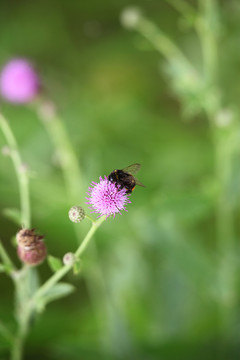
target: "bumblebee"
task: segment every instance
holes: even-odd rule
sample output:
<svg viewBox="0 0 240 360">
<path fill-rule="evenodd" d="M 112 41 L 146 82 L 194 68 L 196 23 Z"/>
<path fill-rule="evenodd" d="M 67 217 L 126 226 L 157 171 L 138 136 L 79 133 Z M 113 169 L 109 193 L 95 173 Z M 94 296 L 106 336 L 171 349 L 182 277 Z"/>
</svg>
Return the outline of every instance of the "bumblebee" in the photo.
<svg viewBox="0 0 240 360">
<path fill-rule="evenodd" d="M 121 170 L 119 169 L 112 171 L 108 177 L 108 180 L 116 184 L 116 185 L 120 185 L 119 189 L 123 189 L 124 188 L 126 189 L 126 193 L 129 194 L 133 191 L 136 185 L 140 186 L 145 187 L 140 181 L 133 176 L 134 175 L 138 172 L 141 166 L 138 162 L 129 166 Z"/>
</svg>

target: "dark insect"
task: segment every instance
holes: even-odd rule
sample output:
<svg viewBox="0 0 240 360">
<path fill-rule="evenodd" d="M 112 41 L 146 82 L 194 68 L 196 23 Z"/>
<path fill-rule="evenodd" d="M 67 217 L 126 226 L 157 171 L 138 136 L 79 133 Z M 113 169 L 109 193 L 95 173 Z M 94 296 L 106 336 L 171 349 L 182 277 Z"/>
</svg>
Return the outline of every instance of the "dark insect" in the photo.
<svg viewBox="0 0 240 360">
<path fill-rule="evenodd" d="M 116 185 L 120 185 L 119 189 L 123 189 L 124 188 L 126 189 L 126 193 L 129 194 L 133 191 L 136 185 L 140 186 L 145 187 L 140 181 L 133 176 L 134 175 L 138 172 L 141 166 L 141 165 L 137 163 L 129 166 L 121 170 L 117 169 L 111 172 L 111 173 L 108 177 L 109 181 L 118 184 Z"/>
</svg>

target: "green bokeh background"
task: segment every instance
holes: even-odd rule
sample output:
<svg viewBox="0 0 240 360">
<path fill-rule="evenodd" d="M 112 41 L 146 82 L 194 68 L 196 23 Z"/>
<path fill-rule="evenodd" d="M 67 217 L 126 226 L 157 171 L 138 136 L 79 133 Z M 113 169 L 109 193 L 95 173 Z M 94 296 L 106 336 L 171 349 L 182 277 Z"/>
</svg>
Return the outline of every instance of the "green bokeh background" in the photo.
<svg viewBox="0 0 240 360">
<path fill-rule="evenodd" d="M 143 165 L 138 177 L 147 187 L 137 188 L 132 195 L 128 213 L 108 219 L 97 233 L 93 242 L 82 258 L 82 272 L 80 276 L 67 275 L 65 279 L 75 285 L 76 291 L 68 297 L 51 304 L 35 323 L 26 344 L 25 359 L 149 359 L 238 359 L 240 352 L 239 276 L 234 279 L 234 302 L 225 306 L 219 301 L 217 279 L 219 256 L 216 232 L 216 187 L 213 143 L 208 122 L 204 113 L 200 112 L 189 121 L 177 96 L 172 90 L 165 68 L 165 61 L 142 36 L 133 31 L 128 31 L 121 26 L 119 16 L 123 8 L 132 4 L 127 0 L 96 0 L 82 1 L 70 0 L 12 1 L 0 2 L 0 65 L 3 66 L 11 57 L 20 56 L 28 58 L 34 63 L 41 77 L 43 93 L 56 103 L 58 113 L 62 120 L 77 155 L 83 178 L 80 198 L 73 203 L 69 199 L 53 143 L 32 106 L 14 106 L 1 101 L 1 109 L 8 120 L 17 139 L 22 157 L 31 170 L 32 176 L 30 184 L 33 226 L 45 235 L 49 253 L 60 258 L 67 252 L 76 250 L 78 242 L 73 225 L 68 218 L 68 210 L 71 205 L 86 205 L 82 202 L 90 182 L 97 181 L 99 176 L 107 175 L 115 168 L 122 168 L 137 161 Z M 240 7 L 237 1 L 220 1 L 220 23 L 222 27 L 220 46 L 220 81 L 224 104 L 231 104 L 238 112 L 240 49 L 239 45 L 240 27 Z M 142 0 L 137 3 L 150 18 L 181 47 L 197 68 L 201 69 L 201 53 L 199 41 L 193 28 L 188 27 L 176 10 L 163 0 Z M 0 210 L 19 207 L 19 197 L 16 177 L 10 158 L 0 155 Z M 0 302 L 0 318 L 14 328 L 13 289 L 6 275 L 0 274 L 1 291 Z M 234 258 L 235 270 L 238 275 L 239 205 L 239 159 L 236 154 L 236 169 L 232 178 L 232 196 L 235 202 L 234 215 L 235 237 L 230 253 Z M 19 228 L 0 212 L 0 236 L 14 260 L 19 264 L 10 240 Z M 8 359 L 7 343 L 0 337 L 0 359 Z M 38 268 L 42 279 L 47 279 L 51 272 L 46 262 Z M 86 222 L 78 225 L 84 234 L 90 225 Z M 225 310 L 228 314 L 223 326 L 219 319 Z M 5 139 L 0 131 L 0 147 L 5 146 Z M 194 8 L 198 11 L 197 1 L 190 1 Z M 226 289 L 233 278 L 227 277 Z"/>
</svg>

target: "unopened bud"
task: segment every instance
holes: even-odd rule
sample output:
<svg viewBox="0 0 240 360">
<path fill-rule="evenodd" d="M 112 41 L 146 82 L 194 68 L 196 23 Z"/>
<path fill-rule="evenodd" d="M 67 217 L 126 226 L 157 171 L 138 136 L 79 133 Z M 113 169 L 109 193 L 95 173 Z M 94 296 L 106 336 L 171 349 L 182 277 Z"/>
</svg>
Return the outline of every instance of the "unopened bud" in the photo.
<svg viewBox="0 0 240 360">
<path fill-rule="evenodd" d="M 69 211 L 68 216 L 69 214 L 69 218 L 72 222 L 77 223 L 78 223 L 84 220 L 85 218 L 85 212 L 83 208 L 79 206 L 73 206 Z"/>
<path fill-rule="evenodd" d="M 46 257 L 47 253 L 46 245 L 45 244 L 42 240 L 38 240 L 36 244 L 32 247 L 31 248 L 26 250 L 24 247 L 20 246 L 18 246 L 17 252 L 19 257 L 22 262 L 32 266 L 38 265 L 43 262 Z"/>
<path fill-rule="evenodd" d="M 19 257 L 21 261 L 27 264 L 32 266 L 40 264 L 45 258 L 47 254 L 47 251 L 46 246 L 43 240 L 42 241 L 43 237 L 44 236 L 36 234 L 35 229 L 22 229 L 17 233 L 16 238 L 18 246 L 17 251 Z"/>
<path fill-rule="evenodd" d="M 141 12 L 139 8 L 137 7 L 131 6 L 133 7 L 128 7 L 123 10 L 120 16 L 120 20 L 123 26 L 130 29 L 135 27 L 138 23 L 141 17 Z"/>
<path fill-rule="evenodd" d="M 64 265 L 73 265 L 75 261 L 75 255 L 73 253 L 69 252 L 70 253 L 66 253 L 63 258 L 63 261 Z"/>
</svg>

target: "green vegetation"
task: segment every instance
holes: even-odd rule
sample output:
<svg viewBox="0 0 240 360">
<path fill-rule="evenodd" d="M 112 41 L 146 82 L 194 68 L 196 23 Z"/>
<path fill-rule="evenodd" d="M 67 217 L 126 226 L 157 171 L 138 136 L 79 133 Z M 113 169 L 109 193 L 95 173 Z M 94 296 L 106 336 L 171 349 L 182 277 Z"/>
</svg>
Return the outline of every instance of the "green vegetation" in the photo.
<svg viewBox="0 0 240 360">
<path fill-rule="evenodd" d="M 75 273 L 69 272 L 63 280 L 75 286 L 67 289 L 69 296 L 47 305 L 45 312 L 32 321 L 32 327 L 26 344 L 25 359 L 68 360 L 162 359 L 166 360 L 239 359 L 240 353 L 239 211 L 240 195 L 240 126 L 239 117 L 240 5 L 237 0 L 161 0 L 138 0 L 141 12 L 130 30 L 120 24 L 120 15 L 125 7 L 133 5 L 126 0 L 79 1 L 43 0 L 38 2 L 23 0 L 0 3 L 0 32 L 1 36 L 0 67 L 13 57 L 22 56 L 32 60 L 42 80 L 42 99 L 52 101 L 56 107 L 55 122 L 48 121 L 39 113 L 40 99 L 29 106 L 12 105 L 2 101 L 0 110 L 8 120 L 17 141 L 21 157 L 28 166 L 30 177 L 31 225 L 44 235 L 49 254 L 61 260 L 66 252 L 74 252 L 89 229 L 89 220 L 74 224 L 69 221 L 68 212 L 71 206 L 80 205 L 87 209 L 85 197 L 89 184 L 114 170 L 138 162 L 143 165 L 137 177 L 147 188 L 137 187 L 131 196 L 128 212 L 106 220 L 85 252 Z M 0 238 L 11 258 L 20 266 L 14 244 L 20 205 L 17 179 L 10 158 L 0 153 Z M 0 359 L 7 360 L 15 327 L 13 287 L 0 264 L 1 299 L 0 304 Z M 42 283 L 51 276 L 52 271 L 46 260 L 38 269 Z M 6 145 L 4 134 L 0 130 L 0 149 Z"/>
</svg>

